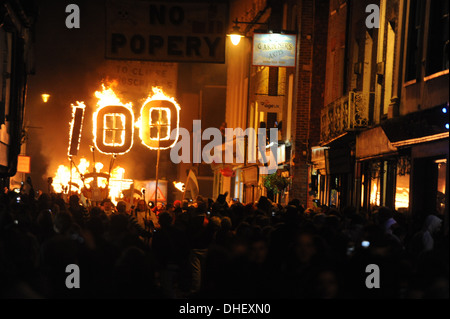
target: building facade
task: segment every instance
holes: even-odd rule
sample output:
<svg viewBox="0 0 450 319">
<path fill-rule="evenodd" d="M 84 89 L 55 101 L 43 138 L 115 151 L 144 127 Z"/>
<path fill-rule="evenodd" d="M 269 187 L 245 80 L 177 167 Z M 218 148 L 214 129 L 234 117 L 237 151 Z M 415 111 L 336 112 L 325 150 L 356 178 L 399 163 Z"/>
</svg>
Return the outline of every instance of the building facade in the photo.
<svg viewBox="0 0 450 319">
<path fill-rule="evenodd" d="M 2 187 L 10 187 L 10 178 L 17 173 L 17 167 L 18 157 L 21 152 L 22 139 L 24 138 L 24 129 L 23 124 L 27 86 L 27 76 L 33 73 L 33 29 L 34 22 L 37 14 L 36 5 L 31 1 L 8 0 L 1 3 L 0 10 L 0 124 L 0 183 Z"/>
<path fill-rule="evenodd" d="M 368 14 L 365 9 L 375 1 L 330 1 L 326 81 L 324 96 L 324 107 L 321 112 L 321 140 L 313 149 L 313 175 L 317 181 L 316 196 L 320 204 L 341 208 L 352 206 L 361 211 L 369 213 L 382 205 L 404 213 L 419 225 L 427 214 L 436 213 L 444 217 L 448 228 L 448 130 L 449 72 L 448 3 L 439 1 L 390 1 L 382 0 L 375 3 L 379 9 L 379 25 L 373 29 L 365 25 Z"/>
</svg>

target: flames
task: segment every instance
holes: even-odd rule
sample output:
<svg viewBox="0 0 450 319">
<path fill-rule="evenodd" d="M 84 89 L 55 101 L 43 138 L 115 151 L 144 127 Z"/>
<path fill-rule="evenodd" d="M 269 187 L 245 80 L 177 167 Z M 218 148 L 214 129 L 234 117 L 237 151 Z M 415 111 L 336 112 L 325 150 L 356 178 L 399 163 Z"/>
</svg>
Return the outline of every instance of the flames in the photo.
<svg viewBox="0 0 450 319">
<path fill-rule="evenodd" d="M 98 147 L 97 142 L 97 136 L 99 133 L 99 129 L 97 126 L 97 118 L 100 111 L 105 108 L 109 106 L 122 106 L 126 108 L 131 116 L 132 127 L 133 129 L 134 121 L 134 113 L 132 109 L 132 102 L 124 103 L 122 102 L 115 92 L 113 88 L 117 85 L 117 82 L 112 82 L 108 87 L 102 84 L 102 91 L 95 91 L 95 97 L 98 99 L 97 104 L 97 108 L 93 115 L 93 141 L 95 146 L 97 150 L 104 154 L 109 154 L 104 152 Z M 134 132 L 131 128 L 131 132 L 125 132 L 125 129 L 122 133 L 122 138 L 124 141 L 126 133 L 131 134 L 131 144 L 132 144 Z M 129 152 L 131 145 L 130 147 L 124 150 L 119 151 L 114 154 L 118 154 L 122 155 Z M 122 117 L 123 123 L 125 121 Z"/>
<path fill-rule="evenodd" d="M 77 165 L 73 164 L 71 169 L 65 165 L 59 165 L 54 177 L 52 185 L 54 191 L 58 193 L 69 194 L 75 193 L 82 194 L 86 197 L 90 197 L 87 194 L 95 187 L 108 192 L 107 195 L 115 204 L 124 197 L 122 192 L 129 189 L 133 183 L 133 180 L 129 179 L 125 179 L 125 170 L 123 167 L 117 166 L 111 170 L 111 174 L 101 171 L 105 166 L 100 162 L 96 162 L 93 166 L 89 161 L 82 157 Z M 92 176 L 97 172 L 97 177 Z M 108 181 L 107 175 L 110 176 Z"/>
<path fill-rule="evenodd" d="M 167 149 L 173 147 L 176 143 L 178 139 L 179 133 L 179 114 L 181 107 L 177 102 L 174 97 L 171 97 L 164 93 L 164 91 L 159 87 L 152 87 L 152 91 L 142 105 L 140 112 L 140 118 L 135 122 L 135 127 L 139 128 L 140 135 L 139 135 L 143 145 L 150 149 L 154 150 L 158 149 Z M 143 118 L 147 117 L 150 122 L 149 114 L 143 114 L 148 109 L 144 106 L 149 103 L 158 100 L 167 101 L 173 104 L 176 110 L 176 114 L 177 122 L 172 124 L 176 131 L 175 140 L 170 145 L 164 146 L 153 147 L 148 142 L 148 137 L 144 136 L 148 131 L 142 126 L 147 124 Z M 160 140 L 169 140 L 171 137 L 171 133 L 169 130 L 169 136 Z M 166 110 L 169 114 L 168 117 L 170 121 L 170 110 Z M 152 140 L 154 138 L 149 138 Z"/>
<path fill-rule="evenodd" d="M 72 120 L 69 124 L 70 128 L 69 147 L 69 165 L 59 165 L 56 171 L 53 175 L 52 187 L 55 192 L 70 195 L 74 193 L 80 194 L 93 201 L 95 191 L 100 190 L 102 198 L 108 197 L 115 203 L 124 197 L 123 191 L 134 189 L 134 181 L 130 179 L 125 179 L 125 168 L 118 166 L 112 167 L 113 160 L 108 168 L 103 163 L 99 162 L 92 163 L 82 157 L 77 164 L 74 162 L 73 157 L 70 153 L 70 143 L 77 142 L 77 151 L 79 146 L 81 137 L 81 126 L 80 129 L 80 135 L 77 141 L 72 141 L 72 132 L 74 129 L 75 110 L 81 108 L 83 111 L 83 118 L 86 105 L 82 102 L 76 102 L 76 105 L 72 104 Z M 109 153 L 102 152 L 96 144 L 97 136 L 105 127 L 96 127 L 103 123 L 96 120 L 100 111 L 107 107 L 114 106 L 126 107 L 132 116 L 126 120 L 131 122 L 131 132 L 127 128 L 127 134 L 131 134 L 131 141 L 133 140 L 134 128 L 138 128 L 141 132 L 141 117 L 135 122 L 132 102 L 124 103 L 114 90 L 118 82 L 113 82 L 106 85 L 102 83 L 101 90 L 96 91 L 94 95 L 97 99 L 96 107 L 93 116 L 93 138 L 95 149 L 104 154 L 108 154 L 112 156 L 126 154 L 131 148 L 131 146 L 123 152 Z M 169 101 L 176 106 L 178 112 L 180 107 L 173 97 L 166 95 L 160 87 L 153 87 L 151 94 L 149 94 L 143 105 L 153 100 L 164 100 Z M 176 127 L 178 131 L 179 123 L 179 117 Z M 110 112 L 105 109 L 103 113 Z M 113 116 L 118 116 L 114 112 Z"/>
<path fill-rule="evenodd" d="M 74 104 L 71 105 L 72 109 L 72 119 L 70 123 L 69 140 L 68 154 L 70 157 L 71 153 L 71 145 L 73 142 L 76 143 L 76 152 L 77 150 L 78 152 L 81 139 L 81 135 L 83 124 L 84 116 L 84 112 L 86 108 L 86 105 L 82 102 L 77 101 L 75 106 Z M 74 128 L 76 120 L 76 113 L 78 109 L 81 109 L 82 115 L 80 120 L 78 124 L 79 126 L 79 130 L 78 132 L 74 132 Z M 77 141 L 72 141 L 74 133 L 78 135 Z"/>
<path fill-rule="evenodd" d="M 96 91 L 94 95 L 98 100 L 97 104 L 98 108 L 97 111 L 102 108 L 111 105 L 121 105 L 131 109 L 132 105 L 132 103 L 130 102 L 126 104 L 123 104 L 120 98 L 118 97 L 113 88 L 117 85 L 117 82 L 112 82 L 112 83 L 108 85 L 108 88 L 103 82 L 102 85 L 102 90 L 100 91 Z"/>
</svg>

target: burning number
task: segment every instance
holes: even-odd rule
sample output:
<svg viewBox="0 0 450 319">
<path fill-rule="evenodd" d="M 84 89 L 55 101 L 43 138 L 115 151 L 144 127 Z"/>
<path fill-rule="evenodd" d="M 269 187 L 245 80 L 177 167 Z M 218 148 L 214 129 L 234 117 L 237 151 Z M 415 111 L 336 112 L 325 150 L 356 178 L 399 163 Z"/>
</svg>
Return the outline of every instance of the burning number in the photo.
<svg viewBox="0 0 450 319">
<path fill-rule="evenodd" d="M 82 102 L 77 102 L 76 106 L 72 104 L 72 108 L 73 112 L 72 120 L 70 124 L 71 127 L 70 132 L 69 146 L 68 153 L 69 156 L 73 156 L 77 155 L 79 148 L 81 136 L 83 122 L 85 109 L 86 105 Z"/>
<path fill-rule="evenodd" d="M 131 149 L 133 142 L 133 136 L 134 114 L 128 107 L 119 105 L 110 105 L 99 109 L 94 115 L 94 134 L 95 132 L 94 142 L 97 149 L 101 152 L 107 154 L 122 154 L 126 153 Z"/>
<path fill-rule="evenodd" d="M 180 106 L 172 99 L 167 97 L 160 91 L 154 90 L 155 94 L 145 102 L 141 110 L 140 137 L 144 145 L 151 149 L 165 149 L 173 147 L 177 141 L 178 137 L 179 121 L 179 114 Z M 171 140 L 171 134 L 173 129 L 178 130 L 174 140 Z"/>
</svg>

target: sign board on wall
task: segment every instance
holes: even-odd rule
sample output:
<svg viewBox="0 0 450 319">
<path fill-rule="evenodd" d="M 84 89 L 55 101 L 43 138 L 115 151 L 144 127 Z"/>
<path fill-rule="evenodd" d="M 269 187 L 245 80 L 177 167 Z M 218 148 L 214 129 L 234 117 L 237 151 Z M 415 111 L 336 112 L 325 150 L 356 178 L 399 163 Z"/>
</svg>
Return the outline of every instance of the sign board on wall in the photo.
<svg viewBox="0 0 450 319">
<path fill-rule="evenodd" d="M 106 58 L 111 59 L 158 61 L 183 62 L 200 62 L 225 63 L 225 45 L 228 10 L 227 3 L 223 1 L 207 2 L 200 1 L 191 3 L 181 2 L 153 2 L 133 0 L 108 0 L 106 6 Z"/>
<path fill-rule="evenodd" d="M 253 65 L 256 66 L 283 67 L 295 67 L 296 63 L 296 35 L 271 33 L 263 34 L 255 33 L 253 39 Z"/>
<path fill-rule="evenodd" d="M 19 155 L 18 158 L 17 168 L 17 172 L 24 173 L 30 173 L 30 164 L 31 160 L 30 156 Z"/>
<path fill-rule="evenodd" d="M 258 104 L 258 110 L 261 112 L 265 112 L 278 113 L 283 111 L 283 108 L 284 96 L 278 96 L 260 95 L 256 95 L 256 100 Z"/>
<path fill-rule="evenodd" d="M 178 63 L 138 61 L 112 60 L 106 60 L 104 64 L 98 68 L 98 73 L 101 78 L 110 81 L 116 81 L 122 94 L 128 97 L 135 97 L 146 98 L 151 91 L 152 93 L 152 87 L 161 87 L 165 93 L 171 96 L 175 96 L 177 91 Z"/>
</svg>

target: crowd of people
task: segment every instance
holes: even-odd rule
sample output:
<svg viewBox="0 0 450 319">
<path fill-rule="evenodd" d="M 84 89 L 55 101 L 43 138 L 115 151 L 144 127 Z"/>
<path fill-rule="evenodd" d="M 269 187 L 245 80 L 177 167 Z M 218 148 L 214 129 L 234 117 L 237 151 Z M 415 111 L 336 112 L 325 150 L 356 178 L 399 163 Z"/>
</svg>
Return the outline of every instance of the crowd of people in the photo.
<svg viewBox="0 0 450 319">
<path fill-rule="evenodd" d="M 192 201 L 176 201 L 170 204 L 150 207 L 145 200 L 140 200 L 135 207 L 121 201 L 115 204 L 107 199 L 97 205 L 83 206 L 78 195 L 73 195 L 66 201 L 61 194 L 40 194 L 38 198 L 6 190 L 1 196 L 0 207 L 0 294 L 2 298 L 73 298 L 238 299 L 337 299 L 372 298 L 405 299 L 448 298 L 449 255 L 447 234 L 443 231 L 442 216 L 428 213 L 413 221 L 405 215 L 381 206 L 369 214 L 350 208 L 339 210 L 328 207 L 305 208 L 299 200 L 292 200 L 286 205 L 275 204 L 264 196 L 254 203 L 227 202 L 226 193 L 215 199 L 199 197 Z M 79 288 L 67 288 L 67 265 L 77 265 L 79 269 Z M 367 270 L 367 265 L 376 265 L 379 269 L 379 287 L 370 289 L 367 283 L 371 274 Z"/>
</svg>

